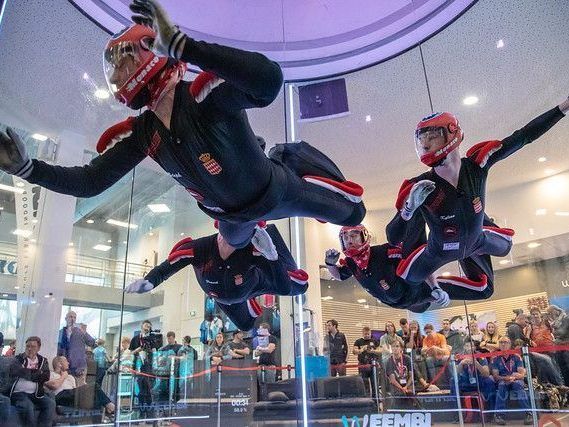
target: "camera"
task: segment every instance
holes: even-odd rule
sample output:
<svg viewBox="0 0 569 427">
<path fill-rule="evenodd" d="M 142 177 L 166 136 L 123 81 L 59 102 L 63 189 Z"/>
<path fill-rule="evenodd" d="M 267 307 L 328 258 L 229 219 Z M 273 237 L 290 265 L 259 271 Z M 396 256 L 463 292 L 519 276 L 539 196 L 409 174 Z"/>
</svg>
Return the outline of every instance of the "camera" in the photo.
<svg viewBox="0 0 569 427">
<path fill-rule="evenodd" d="M 141 346 L 145 351 L 150 352 L 154 349 L 157 349 L 163 346 L 163 335 L 161 334 L 159 329 L 151 329 L 146 337 L 141 337 Z"/>
</svg>

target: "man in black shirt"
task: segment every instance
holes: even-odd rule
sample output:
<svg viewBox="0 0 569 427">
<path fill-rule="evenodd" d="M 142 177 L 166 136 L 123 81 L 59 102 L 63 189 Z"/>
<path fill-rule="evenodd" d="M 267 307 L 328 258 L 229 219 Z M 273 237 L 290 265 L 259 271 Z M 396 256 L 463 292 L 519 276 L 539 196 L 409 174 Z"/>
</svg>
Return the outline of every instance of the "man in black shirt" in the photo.
<svg viewBox="0 0 569 427">
<path fill-rule="evenodd" d="M 139 389 L 138 399 L 140 415 L 141 417 L 151 417 L 155 414 L 152 408 L 152 397 L 151 390 L 154 383 L 152 365 L 152 360 L 153 352 L 157 350 L 158 344 L 156 341 L 156 336 L 151 333 L 152 329 L 152 323 L 148 320 L 144 320 L 141 325 L 141 329 L 140 333 L 132 338 L 130 344 L 129 349 L 134 357 L 134 368 L 142 374 L 137 376 L 137 382 Z"/>
<path fill-rule="evenodd" d="M 232 359 L 242 359 L 249 358 L 250 353 L 250 349 L 243 339 L 243 331 L 239 330 L 233 331 L 233 340 L 228 343 L 227 346 L 229 349 L 229 353 Z"/>
<path fill-rule="evenodd" d="M 171 331 L 167 332 L 167 344 L 159 349 L 162 351 L 173 351 L 174 355 L 176 355 L 182 346 L 182 345 L 177 343 L 175 337 L 175 333 L 174 331 Z"/>
<path fill-rule="evenodd" d="M 352 349 L 352 353 L 357 356 L 359 365 L 371 365 L 374 360 L 377 364 L 377 384 L 379 388 L 380 367 L 381 349 L 379 341 L 371 337 L 371 329 L 367 326 L 362 327 L 362 333 L 363 337 L 358 339 L 355 341 Z M 364 381 L 364 384 L 368 393 L 371 389 L 371 395 L 375 398 L 375 387 L 373 375 L 373 371 L 371 366 L 359 366 L 358 370 Z"/>
<path fill-rule="evenodd" d="M 270 334 L 270 325 L 264 322 L 259 325 L 257 339 L 257 345 L 254 351 L 254 356 L 259 356 L 258 365 L 267 368 L 273 368 L 276 366 L 275 355 L 277 340 L 274 336 Z M 260 381 L 269 382 L 275 382 L 276 376 L 276 371 L 273 369 L 265 369 L 264 374 L 264 379 L 262 371 L 258 371 L 259 379 Z"/>
<path fill-rule="evenodd" d="M 515 319 L 515 323 L 510 324 L 507 329 L 507 336 L 513 344 L 517 340 L 523 341 L 524 345 L 529 346 L 530 344 L 530 340 L 531 326 L 528 322 L 528 316 L 523 313 L 519 313 Z"/>
<path fill-rule="evenodd" d="M 345 334 L 338 331 L 338 323 L 334 318 L 326 322 L 327 332 L 325 344 L 325 354 L 328 354 L 330 358 L 331 372 L 331 376 L 346 376 L 346 363 L 348 351 L 348 346 Z"/>
</svg>

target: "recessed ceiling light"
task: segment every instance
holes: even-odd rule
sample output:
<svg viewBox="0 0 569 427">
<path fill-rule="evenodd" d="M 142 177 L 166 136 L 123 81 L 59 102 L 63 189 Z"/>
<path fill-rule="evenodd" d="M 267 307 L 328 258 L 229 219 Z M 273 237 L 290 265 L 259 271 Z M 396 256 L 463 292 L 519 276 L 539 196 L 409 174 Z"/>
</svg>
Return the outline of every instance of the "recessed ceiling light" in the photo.
<svg viewBox="0 0 569 427">
<path fill-rule="evenodd" d="M 74 245 L 74 243 L 73 242 L 69 242 L 68 245 L 69 247 L 73 247 Z"/>
<path fill-rule="evenodd" d="M 569 216 L 569 212 L 565 211 L 556 211 L 555 214 L 557 216 Z"/>
<path fill-rule="evenodd" d="M 334 299 L 333 298 L 332 296 L 324 296 L 326 297 L 321 297 L 321 300 L 325 301 L 330 300 Z"/>
<path fill-rule="evenodd" d="M 112 243 L 112 241 L 113 240 L 109 239 L 108 238 L 107 243 Z"/>
<path fill-rule="evenodd" d="M 30 221 L 34 224 L 38 223 L 38 220 L 37 219 L 33 219 Z"/>
<path fill-rule="evenodd" d="M 86 223 L 90 224 L 93 224 L 95 221 L 92 219 L 88 219 L 87 218 Z"/>
<path fill-rule="evenodd" d="M 20 180 L 18 183 L 17 181 L 15 185 L 18 187 L 23 187 L 26 185 L 22 182 Z"/>
<path fill-rule="evenodd" d="M 529 228 L 528 230 L 529 234 L 533 236 L 535 233 L 535 232 L 534 228 Z"/>
<path fill-rule="evenodd" d="M 442 273 L 443 278 L 444 277 L 447 277 L 451 275 L 452 274 L 448 271 L 446 271 Z"/>
<path fill-rule="evenodd" d="M 0 190 L 2 190 L 20 194 L 23 194 L 25 190 L 24 189 L 11 186 L 3 184 L 0 184 Z"/>
<path fill-rule="evenodd" d="M 544 170 L 544 173 L 547 175 L 552 175 L 556 173 L 555 170 L 548 168 Z"/>
<path fill-rule="evenodd" d="M 370 306 L 367 304 L 365 304 L 364 307 L 365 309 L 369 309 Z"/>
<path fill-rule="evenodd" d="M 49 298 L 52 296 L 50 294 L 46 294 L 45 296 L 44 294 L 44 298 Z"/>
<path fill-rule="evenodd" d="M 108 99 L 110 95 L 109 92 L 105 89 L 96 89 L 94 93 L 95 97 L 99 98 L 100 99 Z"/>
<path fill-rule="evenodd" d="M 89 78 L 89 76 L 87 72 L 84 72 L 82 77 L 83 77 L 84 80 L 88 80 Z"/>
<path fill-rule="evenodd" d="M 15 229 L 17 230 L 12 231 L 12 234 L 19 236 L 26 237 L 24 238 L 31 236 L 33 231 L 29 230 Z"/>
<path fill-rule="evenodd" d="M 105 222 L 108 224 L 119 226 L 121 227 L 134 229 L 138 228 L 138 225 L 134 224 L 129 224 L 128 222 L 120 221 L 112 219 L 109 219 Z"/>
<path fill-rule="evenodd" d="M 532 242 L 528 244 L 527 247 L 531 249 L 536 248 L 542 245 L 541 244 L 541 243 L 536 242 Z"/>
<path fill-rule="evenodd" d="M 536 160 L 539 162 L 543 162 L 547 161 L 547 158 L 545 157 L 540 157 Z"/>
<path fill-rule="evenodd" d="M 503 48 L 505 45 L 504 41 L 501 39 L 499 39 L 496 44 L 496 47 L 499 49 Z"/>
<path fill-rule="evenodd" d="M 365 117 L 366 122 L 371 122 L 372 118 L 371 119 L 371 115 L 366 115 L 366 119 Z"/>
<path fill-rule="evenodd" d="M 508 259 L 502 259 L 504 260 L 500 260 L 499 263 L 499 264 L 504 265 L 511 263 L 512 262 Z"/>
<path fill-rule="evenodd" d="M 4 207 L 2 206 L 0 206 L 0 211 L 3 211 L 4 209 Z"/>
<path fill-rule="evenodd" d="M 2 294 L 2 297 L 8 297 L 8 294 Z"/>
<path fill-rule="evenodd" d="M 182 232 L 181 231 L 180 236 L 184 236 L 185 234 L 186 233 Z"/>
<path fill-rule="evenodd" d="M 29 240 L 33 243 L 37 243 L 35 242 L 38 240 L 34 239 Z"/>
<path fill-rule="evenodd" d="M 474 96 L 468 96 L 463 99 L 463 104 L 469 106 L 477 104 L 479 102 L 479 98 L 478 97 L 473 95 Z"/>
<path fill-rule="evenodd" d="M 147 234 L 150 236 L 154 236 L 154 234 L 152 231 Z"/>
<path fill-rule="evenodd" d="M 358 299 L 357 302 L 360 303 L 365 303 L 367 302 L 366 299 Z"/>
<path fill-rule="evenodd" d="M 124 242 L 123 240 L 123 244 L 127 244 L 127 243 L 126 239 Z"/>
<path fill-rule="evenodd" d="M 148 204 L 147 206 L 152 212 L 157 213 L 163 213 L 170 212 L 170 208 L 165 204 Z"/>
<path fill-rule="evenodd" d="M 100 251 L 108 251 L 113 247 L 106 245 L 102 244 L 98 244 L 94 246 L 93 249 Z"/>
<path fill-rule="evenodd" d="M 38 133 L 35 133 L 31 135 L 32 138 L 37 140 L 40 141 L 45 141 L 49 138 L 48 137 L 42 134 Z"/>
<path fill-rule="evenodd" d="M 17 290 L 21 288 L 18 286 L 14 286 L 14 290 L 15 289 Z"/>
<path fill-rule="evenodd" d="M 543 216 L 547 214 L 547 209 L 542 208 L 535 210 L 535 215 L 538 216 Z"/>
</svg>

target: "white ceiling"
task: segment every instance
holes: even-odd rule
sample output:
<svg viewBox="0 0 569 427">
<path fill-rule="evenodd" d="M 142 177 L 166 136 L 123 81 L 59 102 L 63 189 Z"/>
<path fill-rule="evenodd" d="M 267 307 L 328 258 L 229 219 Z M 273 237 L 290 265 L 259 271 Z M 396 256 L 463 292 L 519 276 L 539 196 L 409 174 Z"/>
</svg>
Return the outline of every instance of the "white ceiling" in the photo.
<svg viewBox="0 0 569 427">
<path fill-rule="evenodd" d="M 566 47 L 569 36 L 569 3 L 565 0 L 538 2 L 531 0 L 480 0 L 453 24 L 422 45 L 434 109 L 456 112 L 466 134 L 465 149 L 478 141 L 504 137 L 538 114 L 562 101 L 569 93 L 569 55 Z M 65 129 L 89 136 L 93 148 L 101 132 L 108 126 L 132 113 L 111 100 L 100 101 L 93 96 L 94 87 L 104 87 L 102 68 L 102 50 L 108 35 L 65 0 L 8 1 L 0 36 L 0 122 L 56 137 Z M 370 210 L 391 209 L 401 181 L 424 170 L 415 156 L 412 139 L 415 123 L 430 110 L 419 49 L 413 49 L 387 62 L 346 76 L 350 111 L 350 116 L 319 122 L 297 124 L 298 136 L 322 149 L 339 164 L 348 177 L 364 185 L 366 204 Z M 514 158 L 495 167 L 489 182 L 491 194 L 545 177 L 545 167 L 557 172 L 569 169 L 568 141 L 569 121 L 563 121 L 540 141 L 516 154 Z M 284 101 L 282 93 L 269 108 L 251 111 L 249 115 L 253 128 L 271 143 L 282 142 L 284 138 Z M 481 101 L 473 107 L 462 106 L 462 97 L 476 94 Z M 501 212 L 511 206 L 499 206 L 501 198 L 490 198 L 493 204 L 489 209 Z M 560 222 L 558 234 L 564 234 L 568 229 Z M 504 40 L 504 48 L 496 49 L 498 39 Z M 536 161 L 541 155 L 549 159 L 544 164 Z M 372 117 L 371 123 L 364 120 L 367 114 Z M 112 209 L 118 209 L 115 196 Z"/>
</svg>

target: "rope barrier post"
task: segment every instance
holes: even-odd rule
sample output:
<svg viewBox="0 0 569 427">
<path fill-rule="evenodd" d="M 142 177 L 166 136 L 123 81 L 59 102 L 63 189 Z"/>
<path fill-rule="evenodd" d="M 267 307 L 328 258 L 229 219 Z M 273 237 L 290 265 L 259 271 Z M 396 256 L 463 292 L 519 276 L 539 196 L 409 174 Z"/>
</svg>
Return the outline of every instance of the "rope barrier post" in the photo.
<svg viewBox="0 0 569 427">
<path fill-rule="evenodd" d="M 218 363 L 216 370 L 218 375 L 217 396 L 217 427 L 220 427 L 221 413 L 220 415 L 221 405 L 221 389 L 222 365 Z"/>
<path fill-rule="evenodd" d="M 170 377 L 168 383 L 169 394 L 168 411 L 170 417 L 174 416 L 173 415 L 172 410 L 172 404 L 174 400 L 175 376 L 175 359 L 174 357 L 170 357 L 170 363 L 171 361 L 170 370 Z"/>
<path fill-rule="evenodd" d="M 450 361 L 452 374 L 455 390 L 457 405 L 459 420 L 459 425 L 464 425 L 464 423 L 461 405 L 460 394 L 459 390 L 458 375 L 455 360 L 455 354 L 450 354 Z"/>
<path fill-rule="evenodd" d="M 414 396 L 416 396 L 415 381 L 415 377 L 414 373 L 415 367 L 414 353 L 412 349 L 406 349 L 409 354 L 411 361 L 411 382 L 412 392 Z"/>
<path fill-rule="evenodd" d="M 288 364 L 287 367 L 287 379 L 290 379 L 291 377 L 291 372 L 292 368 L 290 364 Z"/>
<path fill-rule="evenodd" d="M 266 375 L 265 370 L 265 368 L 266 370 L 265 365 L 261 365 L 261 381 L 264 385 L 266 381 L 265 380 L 265 375 Z"/>
<path fill-rule="evenodd" d="M 372 371 L 373 385 L 375 393 L 375 399 L 378 411 L 379 413 L 379 410 L 380 412 L 378 387 L 377 374 L 378 369 L 377 362 L 374 358 L 372 361 Z"/>
<path fill-rule="evenodd" d="M 522 350 L 522 354 L 523 360 L 526 370 L 526 378 L 528 385 L 529 394 L 533 424 L 534 427 L 538 427 L 538 420 L 535 402 L 535 395 L 532 382 L 531 366 L 530 361 L 528 347 L 523 345 Z"/>
</svg>

